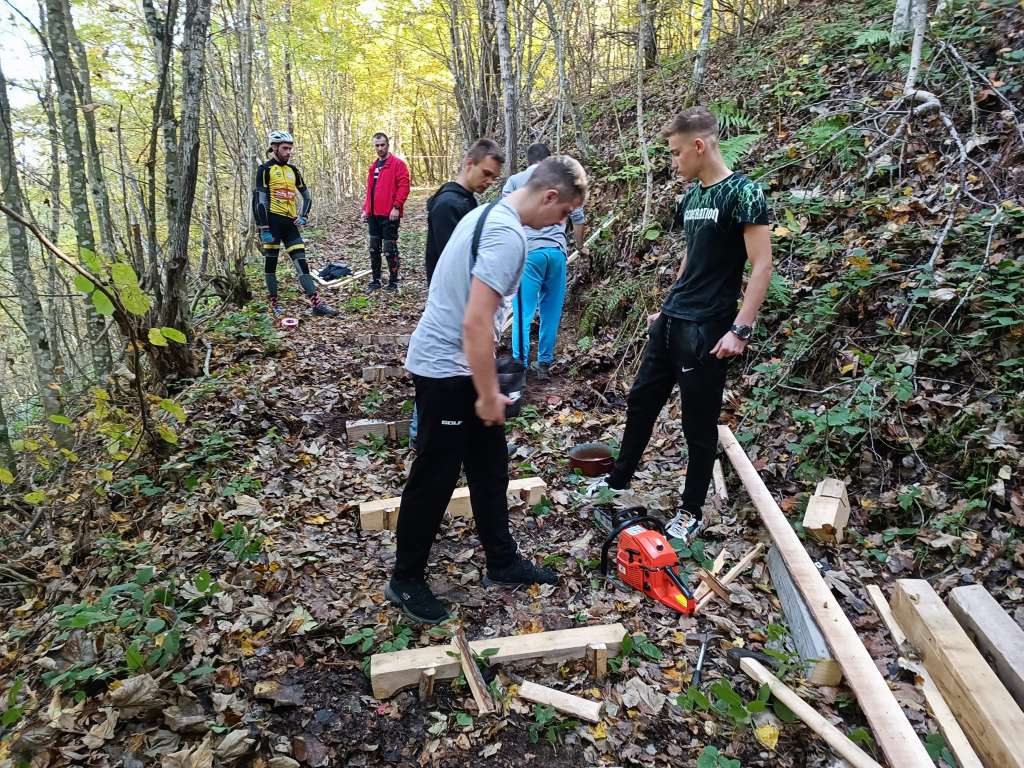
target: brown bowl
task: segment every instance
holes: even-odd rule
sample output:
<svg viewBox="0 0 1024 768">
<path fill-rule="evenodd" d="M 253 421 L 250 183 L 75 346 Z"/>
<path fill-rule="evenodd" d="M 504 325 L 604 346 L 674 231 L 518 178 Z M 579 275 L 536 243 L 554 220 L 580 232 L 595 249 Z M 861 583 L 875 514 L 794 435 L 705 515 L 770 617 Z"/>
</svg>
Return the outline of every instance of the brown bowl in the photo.
<svg viewBox="0 0 1024 768">
<path fill-rule="evenodd" d="M 570 470 L 579 469 L 585 476 L 596 477 L 609 473 L 614 465 L 614 460 L 612 450 L 608 445 L 601 443 L 585 443 L 576 446 L 569 451 Z"/>
</svg>

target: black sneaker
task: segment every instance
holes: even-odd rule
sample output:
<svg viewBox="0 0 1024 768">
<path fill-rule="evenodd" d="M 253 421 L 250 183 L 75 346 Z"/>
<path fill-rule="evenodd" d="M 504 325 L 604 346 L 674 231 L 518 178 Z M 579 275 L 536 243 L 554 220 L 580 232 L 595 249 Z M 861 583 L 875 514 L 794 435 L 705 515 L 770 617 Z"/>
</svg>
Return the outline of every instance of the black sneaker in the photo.
<svg viewBox="0 0 1024 768">
<path fill-rule="evenodd" d="M 434 625 L 438 624 L 449 618 L 449 614 L 445 607 L 433 594 L 426 584 L 418 581 L 398 581 L 391 579 L 385 589 L 384 594 L 387 600 L 396 605 L 410 618 L 419 623 Z"/>
<path fill-rule="evenodd" d="M 368 285 L 366 289 L 367 292 L 373 292 L 381 289 L 382 286 L 380 280 L 372 280 Z"/>
<path fill-rule="evenodd" d="M 530 369 L 533 373 L 536 379 L 541 381 L 550 379 L 550 363 L 541 362 L 537 361 L 530 366 Z"/>
<path fill-rule="evenodd" d="M 321 316 L 332 317 L 337 316 L 339 312 L 326 303 L 321 302 L 311 309 L 314 316 Z"/>
<path fill-rule="evenodd" d="M 391 280 L 385 287 L 386 292 L 396 293 L 399 289 L 399 285 L 397 280 Z"/>
<path fill-rule="evenodd" d="M 498 586 L 516 587 L 521 585 L 544 584 L 556 584 L 558 580 L 557 573 L 552 569 L 536 565 L 527 559 L 519 557 L 516 563 L 505 569 L 493 572 L 489 570 L 486 576 L 482 579 L 482 583 L 485 587 Z"/>
</svg>

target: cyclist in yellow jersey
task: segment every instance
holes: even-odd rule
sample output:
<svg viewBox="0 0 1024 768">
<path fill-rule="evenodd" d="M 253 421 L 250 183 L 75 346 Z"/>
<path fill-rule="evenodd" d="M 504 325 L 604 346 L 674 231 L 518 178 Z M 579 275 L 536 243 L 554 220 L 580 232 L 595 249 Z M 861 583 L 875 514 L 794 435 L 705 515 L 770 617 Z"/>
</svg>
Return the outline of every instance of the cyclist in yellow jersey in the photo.
<svg viewBox="0 0 1024 768">
<path fill-rule="evenodd" d="M 257 170 L 253 200 L 253 213 L 259 229 L 265 260 L 265 277 L 270 312 L 276 316 L 282 312 L 278 305 L 276 269 L 280 250 L 284 249 L 291 259 L 300 283 L 312 306 L 312 314 L 320 316 L 336 316 L 338 312 L 320 299 L 306 260 L 304 242 L 298 228 L 305 225 L 312 205 L 312 197 L 298 169 L 289 162 L 293 149 L 293 138 L 288 131 L 275 130 L 270 134 L 268 158 Z"/>
</svg>

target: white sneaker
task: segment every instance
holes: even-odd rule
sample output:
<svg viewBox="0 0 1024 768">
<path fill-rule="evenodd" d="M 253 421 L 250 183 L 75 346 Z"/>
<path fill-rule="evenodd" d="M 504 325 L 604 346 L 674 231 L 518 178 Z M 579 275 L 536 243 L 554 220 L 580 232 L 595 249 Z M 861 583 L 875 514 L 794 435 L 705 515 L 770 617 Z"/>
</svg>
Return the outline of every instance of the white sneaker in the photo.
<svg viewBox="0 0 1024 768">
<path fill-rule="evenodd" d="M 665 528 L 667 534 L 670 539 L 680 539 L 684 544 L 689 542 L 702 528 L 702 519 L 696 517 L 689 513 L 680 511 L 667 522 Z"/>
</svg>

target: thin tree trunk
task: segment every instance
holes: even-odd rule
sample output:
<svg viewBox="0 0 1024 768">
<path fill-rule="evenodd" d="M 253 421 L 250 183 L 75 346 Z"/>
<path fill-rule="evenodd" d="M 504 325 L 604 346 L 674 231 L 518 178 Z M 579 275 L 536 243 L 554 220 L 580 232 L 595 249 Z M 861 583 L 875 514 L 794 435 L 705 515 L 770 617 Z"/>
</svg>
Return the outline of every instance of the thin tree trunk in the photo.
<svg viewBox="0 0 1024 768">
<path fill-rule="evenodd" d="M 639 0 L 639 15 L 640 19 L 638 39 L 644 69 L 653 69 L 657 64 L 657 51 L 656 30 L 657 0 Z"/>
<path fill-rule="evenodd" d="M 117 257 L 113 224 L 96 131 L 95 112 L 98 106 L 94 103 L 91 90 L 90 69 L 86 50 L 76 34 L 69 0 L 64 0 L 64 11 L 67 22 L 68 37 L 77 62 L 77 73 L 75 84 L 81 106 L 85 128 L 86 148 L 86 158 L 89 177 L 90 195 L 98 222 L 101 253 L 113 260 Z"/>
<path fill-rule="evenodd" d="M 517 150 L 517 89 L 512 64 L 511 42 L 509 33 L 507 0 L 493 0 L 504 109 L 505 144 L 508 173 L 518 171 Z"/>
<path fill-rule="evenodd" d="M 49 47 L 52 55 L 58 90 L 58 101 L 62 135 L 68 169 L 69 193 L 78 249 L 95 253 L 96 247 L 90 214 L 83 148 L 78 124 L 73 72 L 67 27 L 62 0 L 46 0 Z M 94 374 L 103 380 L 113 367 L 109 338 L 104 332 L 106 323 L 90 304 L 87 310 L 87 323 L 92 336 L 90 344 Z"/>
<path fill-rule="evenodd" d="M 889 46 L 890 52 L 894 52 L 902 43 L 903 39 L 910 27 L 912 0 L 896 0 L 889 40 Z"/>
<path fill-rule="evenodd" d="M 919 71 L 924 38 L 927 30 L 927 0 L 911 0 L 910 15 L 914 34 L 909 67 L 904 87 L 904 94 L 910 94 L 914 92 Z"/>
<path fill-rule="evenodd" d="M 293 64 L 291 56 L 291 46 L 289 40 L 284 52 L 284 72 L 285 78 L 287 121 L 287 130 L 294 135 L 294 101 L 293 78 Z M 292 12 L 292 5 L 291 0 L 286 0 L 285 7 L 285 12 L 286 18 L 285 23 L 286 29 L 290 30 L 291 26 Z"/>
<path fill-rule="evenodd" d="M 265 4 L 264 0 L 258 0 L 256 8 L 258 19 L 257 27 L 263 55 L 262 73 L 264 81 L 264 86 L 270 110 L 269 117 L 271 125 L 268 127 L 272 130 L 278 128 L 280 121 L 280 114 L 275 85 L 273 80 L 271 62 L 272 62 L 269 38 L 265 15 Z"/>
<path fill-rule="evenodd" d="M 649 220 L 653 193 L 653 169 L 648 150 L 648 145 L 644 127 L 643 99 L 644 95 L 644 69 L 642 59 L 643 51 L 638 47 L 636 69 L 637 74 L 636 87 L 636 124 L 641 151 L 641 155 L 645 172 L 645 197 L 641 225 L 641 229 L 645 229 Z"/>
<path fill-rule="evenodd" d="M 703 78 L 710 41 L 710 37 L 713 15 L 713 0 L 704 0 L 701 31 L 690 89 L 689 99 L 691 103 L 695 100 Z"/>
<path fill-rule="evenodd" d="M 7 418 L 3 406 L 3 393 L 0 391 L 0 466 L 6 469 L 14 476 L 17 474 L 17 466 L 16 457 L 12 447 L 11 442 Z M 0 384 L 2 384 L 2 379 L 0 379 Z M 6 351 L 0 350 L 1 353 Z"/>
<path fill-rule="evenodd" d="M 161 309 L 161 320 L 163 325 L 177 328 L 186 334 L 191 342 L 191 326 L 186 291 L 189 233 L 197 179 L 200 147 L 200 115 L 203 96 L 203 83 L 205 68 L 206 39 L 210 20 L 211 0 L 187 0 L 186 5 L 182 46 L 182 77 L 180 145 L 177 154 L 179 161 L 176 192 L 179 202 L 175 217 L 169 221 L 168 256 L 165 272 L 164 304 Z M 194 364 L 189 345 L 168 346 L 158 377 L 175 376 L 188 376 L 194 374 Z"/>
<path fill-rule="evenodd" d="M 32 355 L 38 392 L 45 417 L 62 416 L 63 409 L 55 379 L 51 349 L 41 304 L 31 266 L 28 238 L 23 225 L 7 217 L 8 249 L 10 253 L 12 276 L 15 283 L 25 329 Z M 6 79 L 0 68 L 0 184 L 4 203 L 18 214 L 22 214 L 22 190 L 15 156 L 10 105 L 8 101 Z M 67 440 L 66 429 L 50 420 L 49 427 L 61 444 Z"/>
</svg>

